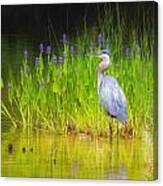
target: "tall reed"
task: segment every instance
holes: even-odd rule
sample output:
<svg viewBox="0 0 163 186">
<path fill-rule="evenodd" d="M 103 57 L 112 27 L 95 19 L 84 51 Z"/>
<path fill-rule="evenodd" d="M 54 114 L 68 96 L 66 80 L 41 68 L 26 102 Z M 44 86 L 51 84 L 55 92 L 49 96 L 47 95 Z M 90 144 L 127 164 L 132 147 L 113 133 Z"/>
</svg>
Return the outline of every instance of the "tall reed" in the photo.
<svg viewBox="0 0 163 186">
<path fill-rule="evenodd" d="M 147 131 L 153 132 L 153 89 L 154 83 L 153 70 L 154 56 L 153 52 L 154 38 L 154 22 L 151 16 L 147 17 L 145 13 L 141 13 L 146 10 L 136 11 L 134 20 L 130 21 L 126 12 L 119 10 L 118 4 L 116 4 L 116 14 L 110 6 L 104 6 L 103 11 L 98 12 L 99 15 L 97 23 L 92 29 L 88 28 L 86 18 L 83 25 L 83 34 L 79 33 L 68 39 L 66 34 L 63 34 L 63 39 L 62 43 L 57 41 L 53 28 L 51 35 L 55 37 L 51 41 L 55 40 L 57 48 L 51 49 L 50 45 L 45 48 L 41 43 L 40 48 L 40 53 L 34 62 L 29 61 L 27 50 L 24 54 L 24 60 L 21 66 L 20 72 L 17 76 L 13 75 L 11 70 L 9 81 L 10 86 L 6 86 L 8 91 L 7 101 L 5 100 L 2 101 L 2 114 L 10 119 L 14 127 L 21 127 L 42 128 L 64 132 L 83 132 L 94 135 L 108 135 L 108 124 L 111 120 L 106 114 L 99 102 L 97 91 L 97 78 L 96 71 L 99 61 L 96 55 L 101 49 L 106 48 L 110 50 L 112 64 L 106 73 L 115 77 L 122 87 L 127 98 L 128 104 L 128 123 L 125 129 L 120 123 L 120 134 L 123 136 L 130 135 L 142 136 Z M 114 136 L 117 132 L 117 120 L 112 121 L 113 131 Z"/>
</svg>

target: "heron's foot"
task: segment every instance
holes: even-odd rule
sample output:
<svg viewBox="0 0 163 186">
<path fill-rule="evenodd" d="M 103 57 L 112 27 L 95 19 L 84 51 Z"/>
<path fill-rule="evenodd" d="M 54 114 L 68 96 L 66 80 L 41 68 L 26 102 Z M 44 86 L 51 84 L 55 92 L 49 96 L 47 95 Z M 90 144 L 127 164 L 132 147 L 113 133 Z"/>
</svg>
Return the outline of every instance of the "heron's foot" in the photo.
<svg viewBox="0 0 163 186">
<path fill-rule="evenodd" d="M 121 135 L 122 137 L 132 139 L 134 136 L 134 128 L 130 126 L 129 127 L 125 125 L 125 127 L 124 125 L 121 129 Z"/>
</svg>

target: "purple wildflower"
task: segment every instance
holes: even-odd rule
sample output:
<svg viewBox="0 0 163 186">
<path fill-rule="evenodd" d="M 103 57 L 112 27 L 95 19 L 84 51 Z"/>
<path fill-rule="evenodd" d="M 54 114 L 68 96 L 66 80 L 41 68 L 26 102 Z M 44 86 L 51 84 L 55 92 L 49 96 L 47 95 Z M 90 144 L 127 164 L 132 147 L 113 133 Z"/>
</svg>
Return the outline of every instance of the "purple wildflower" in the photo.
<svg viewBox="0 0 163 186">
<path fill-rule="evenodd" d="M 131 50 L 128 46 L 125 50 L 126 56 L 129 57 L 131 56 Z"/>
<path fill-rule="evenodd" d="M 49 44 L 46 49 L 46 53 L 49 55 L 51 52 L 51 46 Z"/>
<path fill-rule="evenodd" d="M 58 58 L 54 53 L 53 58 L 53 63 L 56 64 L 58 63 Z"/>
<path fill-rule="evenodd" d="M 38 65 L 39 59 L 38 57 L 35 57 L 34 64 L 36 67 Z"/>
<path fill-rule="evenodd" d="M 40 44 L 40 53 L 42 54 L 44 50 L 43 44 L 41 42 Z"/>
<path fill-rule="evenodd" d="M 97 40 L 99 46 L 100 45 L 101 45 L 103 40 L 103 36 L 101 32 L 100 34 L 99 32 Z"/>
<path fill-rule="evenodd" d="M 29 55 L 28 56 L 28 51 L 26 49 L 24 52 L 24 59 L 27 60 Z"/>
<path fill-rule="evenodd" d="M 73 44 L 70 48 L 70 54 L 73 55 L 74 53 L 74 48 Z"/>
<path fill-rule="evenodd" d="M 63 37 L 63 44 L 66 44 L 68 42 L 67 37 L 67 36 L 64 32 Z"/>
</svg>

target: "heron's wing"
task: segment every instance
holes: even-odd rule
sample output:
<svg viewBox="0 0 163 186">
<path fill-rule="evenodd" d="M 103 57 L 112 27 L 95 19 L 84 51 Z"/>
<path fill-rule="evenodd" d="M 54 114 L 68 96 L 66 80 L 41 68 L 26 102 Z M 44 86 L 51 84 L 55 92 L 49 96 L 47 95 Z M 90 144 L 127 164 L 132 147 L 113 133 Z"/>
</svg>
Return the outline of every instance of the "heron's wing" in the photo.
<svg viewBox="0 0 163 186">
<path fill-rule="evenodd" d="M 126 122 L 127 118 L 127 104 L 125 96 L 121 88 L 116 80 L 112 77 L 108 77 L 104 79 L 103 80 L 102 84 L 100 88 L 101 88 L 100 93 L 100 99 L 104 107 L 109 114 L 116 117 L 124 123 Z"/>
</svg>

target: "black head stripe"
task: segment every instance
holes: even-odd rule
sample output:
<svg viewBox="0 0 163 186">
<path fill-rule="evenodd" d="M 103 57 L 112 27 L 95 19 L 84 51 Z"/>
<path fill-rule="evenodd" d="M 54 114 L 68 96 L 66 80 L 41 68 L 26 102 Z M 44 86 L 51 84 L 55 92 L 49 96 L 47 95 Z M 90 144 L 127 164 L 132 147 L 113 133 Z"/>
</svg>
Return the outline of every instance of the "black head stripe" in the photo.
<svg viewBox="0 0 163 186">
<path fill-rule="evenodd" d="M 109 55 L 109 51 L 107 49 L 103 49 L 105 50 L 102 50 L 101 54 L 105 54 Z"/>
</svg>

